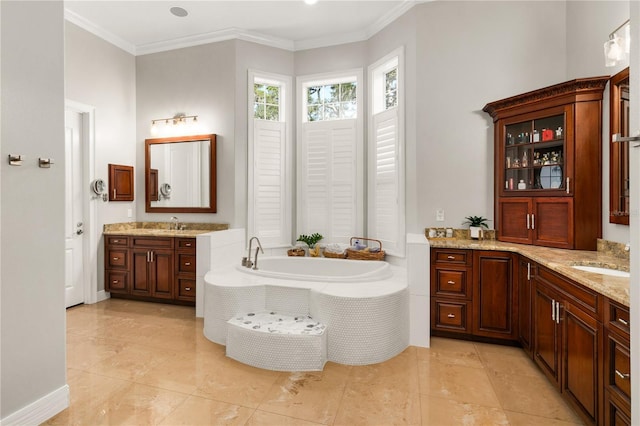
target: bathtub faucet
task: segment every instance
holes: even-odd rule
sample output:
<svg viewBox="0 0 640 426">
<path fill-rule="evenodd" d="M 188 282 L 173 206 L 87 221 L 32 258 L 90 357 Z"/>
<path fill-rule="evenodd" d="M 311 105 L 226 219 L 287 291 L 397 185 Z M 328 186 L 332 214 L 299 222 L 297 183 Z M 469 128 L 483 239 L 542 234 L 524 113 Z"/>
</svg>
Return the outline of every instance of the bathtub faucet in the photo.
<svg viewBox="0 0 640 426">
<path fill-rule="evenodd" d="M 260 252 L 264 253 L 260 242 L 258 237 L 252 237 L 249 243 L 248 256 L 243 259 L 242 265 L 248 268 L 258 269 L 257 267 L 258 253 Z M 258 245 L 256 248 L 254 261 L 251 261 L 251 255 L 252 243 L 255 238 Z"/>
</svg>

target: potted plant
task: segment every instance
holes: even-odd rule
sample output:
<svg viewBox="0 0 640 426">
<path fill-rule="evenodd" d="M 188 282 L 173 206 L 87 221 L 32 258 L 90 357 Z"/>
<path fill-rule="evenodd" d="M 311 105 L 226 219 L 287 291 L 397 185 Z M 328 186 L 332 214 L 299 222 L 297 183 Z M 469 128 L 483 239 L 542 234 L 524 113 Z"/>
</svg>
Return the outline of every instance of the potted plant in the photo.
<svg viewBox="0 0 640 426">
<path fill-rule="evenodd" d="M 473 239 L 479 239 L 481 230 L 484 226 L 484 228 L 488 229 L 488 224 L 486 223 L 490 220 L 481 216 L 469 216 L 464 218 L 467 220 L 462 225 L 469 225 L 470 237 Z"/>
<path fill-rule="evenodd" d="M 296 241 L 300 241 L 305 243 L 309 247 L 309 251 L 310 255 L 315 257 L 319 256 L 320 246 L 316 247 L 317 242 L 324 238 L 320 233 L 314 233 L 310 235 L 301 234 Z"/>
</svg>

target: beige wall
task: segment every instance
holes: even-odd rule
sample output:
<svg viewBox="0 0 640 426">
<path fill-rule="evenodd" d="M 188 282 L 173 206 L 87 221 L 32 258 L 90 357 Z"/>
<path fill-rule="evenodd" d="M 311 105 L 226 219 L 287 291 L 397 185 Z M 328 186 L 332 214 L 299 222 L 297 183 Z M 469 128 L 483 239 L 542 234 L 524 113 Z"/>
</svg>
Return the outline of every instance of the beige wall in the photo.
<svg viewBox="0 0 640 426">
<path fill-rule="evenodd" d="M 0 417 L 4 424 L 10 418 L 17 422 L 16 413 L 30 404 L 52 394 L 67 396 L 65 358 L 64 262 L 64 199 L 62 195 L 65 173 L 64 136 L 63 2 L 24 2 L 2 1 L 0 5 L 1 15 L 1 83 L 2 95 L 0 103 L 2 161 L 0 165 L 1 198 L 0 219 L 1 238 L 0 278 L 1 368 L 0 381 Z M 8 154 L 22 154 L 24 158 L 22 167 L 11 167 L 6 160 Z M 40 169 L 37 164 L 38 156 L 56 159 L 51 169 Z"/>
</svg>

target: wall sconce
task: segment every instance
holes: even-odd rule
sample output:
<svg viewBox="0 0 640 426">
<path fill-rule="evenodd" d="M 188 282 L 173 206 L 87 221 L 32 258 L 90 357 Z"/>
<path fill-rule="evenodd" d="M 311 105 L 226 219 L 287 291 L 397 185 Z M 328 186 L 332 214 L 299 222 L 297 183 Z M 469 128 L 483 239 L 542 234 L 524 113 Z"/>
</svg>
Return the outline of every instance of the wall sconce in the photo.
<svg viewBox="0 0 640 426">
<path fill-rule="evenodd" d="M 158 131 L 158 123 L 164 123 L 167 127 L 170 123 L 172 126 L 176 126 L 185 124 L 191 119 L 193 123 L 197 122 L 198 116 L 196 115 L 187 115 L 180 113 L 169 118 L 165 118 L 155 119 L 151 120 L 151 134 L 155 135 Z"/>
<path fill-rule="evenodd" d="M 630 20 L 626 20 L 625 22 L 609 34 L 609 40 L 604 43 L 605 67 L 614 67 L 620 62 L 627 59 L 630 51 Z"/>
</svg>

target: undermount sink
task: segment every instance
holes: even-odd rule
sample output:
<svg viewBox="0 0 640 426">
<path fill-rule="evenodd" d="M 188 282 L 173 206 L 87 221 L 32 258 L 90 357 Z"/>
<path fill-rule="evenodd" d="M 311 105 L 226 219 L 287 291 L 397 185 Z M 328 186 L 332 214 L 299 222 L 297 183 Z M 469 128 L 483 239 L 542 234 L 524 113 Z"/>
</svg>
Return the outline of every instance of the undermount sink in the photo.
<svg viewBox="0 0 640 426">
<path fill-rule="evenodd" d="M 572 267 L 582 271 L 618 277 L 626 277 L 626 278 L 630 277 L 630 273 L 626 271 L 595 266 L 590 266 L 576 265 Z"/>
</svg>

